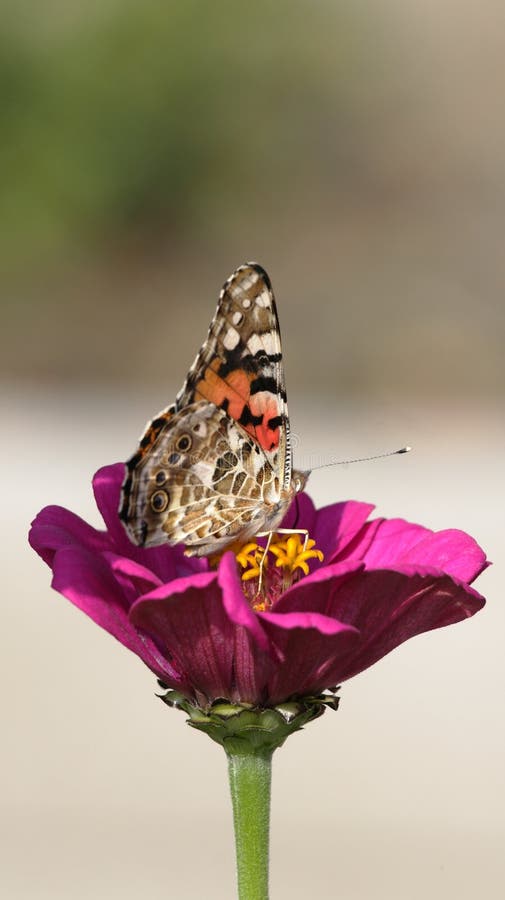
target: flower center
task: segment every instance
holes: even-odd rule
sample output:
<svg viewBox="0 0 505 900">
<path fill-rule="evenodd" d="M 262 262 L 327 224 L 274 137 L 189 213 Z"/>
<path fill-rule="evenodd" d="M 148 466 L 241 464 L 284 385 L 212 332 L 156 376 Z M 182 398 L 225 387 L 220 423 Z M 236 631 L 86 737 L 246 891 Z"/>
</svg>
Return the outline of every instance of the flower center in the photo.
<svg viewBox="0 0 505 900">
<path fill-rule="evenodd" d="M 309 560 L 316 559 L 323 562 L 323 553 L 315 547 L 315 541 L 309 538 L 307 533 L 290 532 L 286 534 L 277 533 L 270 536 L 265 548 L 256 542 L 250 542 L 235 550 L 236 559 L 242 570 L 241 578 L 244 583 L 244 591 L 255 610 L 262 611 L 272 607 L 281 594 L 304 575 L 309 575 Z"/>
</svg>

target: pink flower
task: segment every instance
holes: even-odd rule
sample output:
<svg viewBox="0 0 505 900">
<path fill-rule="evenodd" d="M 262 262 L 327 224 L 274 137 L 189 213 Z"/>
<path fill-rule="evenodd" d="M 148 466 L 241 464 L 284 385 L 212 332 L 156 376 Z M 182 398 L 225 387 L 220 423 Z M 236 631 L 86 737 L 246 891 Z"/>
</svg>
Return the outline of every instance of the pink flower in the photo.
<svg viewBox="0 0 505 900">
<path fill-rule="evenodd" d="M 469 586 L 487 564 L 483 551 L 471 537 L 456 529 L 436 532 L 400 519 L 366 521 L 372 506 L 354 501 L 338 503 L 316 510 L 307 494 L 299 495 L 284 524 L 307 528 L 324 554 L 324 561 L 311 560 L 311 572 L 294 583 L 265 611 L 256 611 L 247 598 L 234 555 L 227 551 L 214 571 L 206 559 L 185 558 L 182 547 L 137 548 L 129 542 L 117 514 L 124 467 L 118 464 L 99 469 L 93 483 L 96 501 L 107 531 L 96 530 L 70 511 L 54 505 L 41 510 L 31 527 L 30 544 L 53 570 L 52 586 L 142 659 L 168 687 L 178 690 L 191 702 L 205 709 L 217 698 L 269 707 L 290 698 L 314 695 L 364 670 L 412 636 L 468 618 L 484 606 L 484 598 Z"/>
</svg>

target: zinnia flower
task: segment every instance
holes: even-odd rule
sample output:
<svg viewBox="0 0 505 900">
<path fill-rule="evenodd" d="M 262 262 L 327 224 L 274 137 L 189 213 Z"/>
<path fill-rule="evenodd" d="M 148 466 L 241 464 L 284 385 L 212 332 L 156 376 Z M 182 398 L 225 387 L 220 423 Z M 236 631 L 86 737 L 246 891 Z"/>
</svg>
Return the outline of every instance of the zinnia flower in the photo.
<svg viewBox="0 0 505 900">
<path fill-rule="evenodd" d="M 484 605 L 484 598 L 469 586 L 486 565 L 485 554 L 472 538 L 458 530 L 433 531 L 400 519 L 367 519 L 373 506 L 353 501 L 338 503 L 316 510 L 307 494 L 298 496 L 283 525 L 306 528 L 316 546 L 280 543 L 265 577 L 263 601 L 256 604 L 252 577 L 242 572 L 232 551 L 224 554 L 215 569 L 208 559 L 185 558 L 182 547 L 137 548 L 130 543 L 117 514 L 124 467 L 120 463 L 99 469 L 93 482 L 96 501 L 107 530 L 96 530 L 70 511 L 54 505 L 43 509 L 32 524 L 29 543 L 53 570 L 52 586 L 141 658 L 167 687 L 176 690 L 192 704 L 206 710 L 217 699 L 267 708 L 292 698 L 314 695 L 363 671 L 410 637 L 470 617 Z M 261 551 L 250 545 L 248 561 Z"/>
</svg>

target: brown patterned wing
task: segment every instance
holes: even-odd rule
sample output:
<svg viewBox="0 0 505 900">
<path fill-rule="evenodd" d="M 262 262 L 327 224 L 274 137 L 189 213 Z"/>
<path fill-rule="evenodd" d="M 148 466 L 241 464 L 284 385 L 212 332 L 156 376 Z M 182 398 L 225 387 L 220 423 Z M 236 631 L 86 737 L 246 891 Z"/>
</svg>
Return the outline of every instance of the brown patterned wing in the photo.
<svg viewBox="0 0 505 900">
<path fill-rule="evenodd" d="M 200 399 L 205 399 L 222 409 L 248 432 L 264 452 L 271 465 L 278 473 L 283 487 L 288 489 L 291 478 L 291 451 L 289 437 L 289 424 L 279 325 L 274 297 L 269 277 L 263 268 L 256 263 L 248 263 L 238 268 L 225 283 L 221 292 L 217 309 L 209 329 L 208 336 L 189 371 L 185 384 L 177 396 L 175 406 L 179 410 Z"/>
<path fill-rule="evenodd" d="M 148 424 L 137 451 L 126 463 L 127 473 L 123 486 L 119 514 L 132 541 L 141 545 L 185 543 L 193 554 L 211 554 L 239 537 L 245 540 L 279 521 L 292 495 L 289 424 L 278 319 L 271 284 L 265 271 L 257 263 L 248 263 L 238 268 L 224 284 L 207 338 L 198 354 L 174 403 Z M 177 443 L 184 435 L 190 438 L 191 450 L 185 451 Z M 224 461 L 236 459 L 223 476 Z"/>
<path fill-rule="evenodd" d="M 291 495 L 281 490 L 279 480 L 264 454 L 250 435 L 230 418 L 225 411 L 201 400 L 172 415 L 136 468 L 123 521 L 132 541 L 141 546 L 184 543 L 189 555 L 208 555 L 223 549 L 235 540 L 247 540 L 255 534 L 278 524 L 291 500 Z"/>
</svg>

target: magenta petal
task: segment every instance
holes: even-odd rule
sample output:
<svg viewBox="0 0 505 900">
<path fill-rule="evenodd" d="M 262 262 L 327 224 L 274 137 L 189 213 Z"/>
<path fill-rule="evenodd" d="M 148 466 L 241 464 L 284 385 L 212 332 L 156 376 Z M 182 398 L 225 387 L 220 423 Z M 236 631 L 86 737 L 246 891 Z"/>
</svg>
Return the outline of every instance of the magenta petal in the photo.
<svg viewBox="0 0 505 900">
<path fill-rule="evenodd" d="M 356 636 L 358 633 L 357 629 L 353 627 L 321 613 L 307 612 L 277 613 L 275 612 L 262 612 L 257 614 L 264 623 L 265 630 L 268 632 L 272 624 L 281 629 L 285 632 L 289 632 L 294 629 L 307 630 L 315 630 L 324 635 L 334 636 L 338 634 L 343 634 Z"/>
<path fill-rule="evenodd" d="M 367 523 L 352 545 L 352 557 L 364 560 L 367 568 L 372 569 L 399 565 L 406 560 L 406 556 L 411 552 L 420 541 L 429 536 L 433 536 L 433 532 L 422 526 L 408 522 L 402 519 L 378 519 Z"/>
<path fill-rule="evenodd" d="M 186 557 L 184 553 L 184 547 L 180 545 L 172 547 L 168 545 L 150 548 L 139 548 L 130 546 L 127 555 L 145 563 L 159 576 L 161 582 L 168 582 L 174 578 L 190 576 L 192 573 L 208 572 L 208 562 L 206 558 Z"/>
<path fill-rule="evenodd" d="M 279 649 L 282 656 L 282 664 L 276 667 L 268 685 L 269 699 L 271 703 L 279 702 L 294 695 L 315 694 L 323 690 L 335 681 L 334 674 L 338 669 L 338 662 L 342 657 L 346 657 L 359 639 L 359 632 L 353 627 L 318 613 L 263 613 L 259 614 L 272 641 Z"/>
<path fill-rule="evenodd" d="M 356 626 L 362 634 L 362 642 L 345 662 L 340 672 L 338 680 L 346 679 L 368 667 L 388 653 L 397 646 L 415 635 L 460 621 L 471 616 L 485 605 L 484 598 L 472 589 L 457 583 L 448 575 L 410 571 L 398 572 L 380 571 L 363 571 L 358 577 L 342 585 L 338 597 L 339 618 Z"/>
<path fill-rule="evenodd" d="M 203 573 L 192 577 L 178 579 L 170 584 L 161 586 L 138 600 L 130 611 L 130 620 L 134 625 L 153 637 L 161 648 L 177 661 L 178 667 L 192 686 L 192 699 L 208 701 L 221 697 L 229 697 L 233 681 L 233 659 L 234 641 L 233 626 L 223 608 L 221 593 L 215 573 Z"/>
<path fill-rule="evenodd" d="M 402 519 L 380 519 L 367 524 L 353 548 L 353 557 L 363 559 L 368 569 L 396 567 L 406 565 L 429 567 L 445 572 L 464 582 L 471 582 L 487 566 L 485 554 L 473 538 L 461 531 L 454 529 L 435 532 L 421 526 L 410 523 Z"/>
<path fill-rule="evenodd" d="M 473 538 L 460 530 L 449 529 L 442 531 L 427 534 L 412 547 L 405 555 L 402 563 L 409 564 L 416 568 L 420 566 L 438 569 L 460 581 L 469 584 L 489 565 L 484 552 Z"/>
<path fill-rule="evenodd" d="M 293 586 L 280 598 L 275 607 L 276 612 L 289 613 L 302 613 L 317 612 L 327 616 L 339 618 L 339 592 L 343 585 L 360 577 L 364 568 L 364 564 L 358 561 L 348 560 L 321 567 L 302 579 Z"/>
<path fill-rule="evenodd" d="M 224 554 L 219 566 L 219 583 L 223 592 L 223 600 L 224 606 L 230 619 L 235 625 L 240 626 L 248 630 L 255 643 L 266 652 L 271 652 L 271 646 L 258 618 L 245 598 L 240 577 L 238 573 L 236 560 L 232 551 Z"/>
<path fill-rule="evenodd" d="M 246 616 L 242 622 L 230 618 L 227 607 L 234 605 L 224 599 L 216 573 L 203 573 L 189 578 L 184 578 L 158 588 L 136 601 L 130 613 L 130 620 L 138 627 L 153 637 L 166 654 L 170 654 L 192 687 L 190 698 L 204 705 L 216 699 L 225 698 L 234 701 L 261 703 L 265 698 L 265 686 L 273 666 L 272 658 L 256 645 Z M 244 596 L 241 603 L 246 604 Z"/>
<path fill-rule="evenodd" d="M 483 598 L 473 590 L 441 572 L 415 569 L 409 566 L 402 571 L 364 570 L 351 560 L 319 569 L 289 590 L 276 605 L 276 611 L 303 615 L 309 612 L 318 612 L 359 629 L 361 640 L 349 655 L 335 660 L 336 665 L 331 669 L 335 681 L 344 680 L 371 665 L 399 644 L 417 634 L 457 622 L 472 615 L 485 604 Z"/>
<path fill-rule="evenodd" d="M 93 489 L 96 503 L 101 514 L 108 532 L 114 540 L 118 547 L 124 546 L 128 547 L 130 543 L 118 515 L 121 489 L 125 477 L 126 467 L 122 462 L 102 467 L 96 472 L 93 478 Z"/>
<path fill-rule="evenodd" d="M 316 542 L 317 548 L 323 551 L 325 565 L 331 563 L 337 555 L 341 557 L 347 547 L 353 540 L 365 523 L 369 515 L 374 509 L 374 505 L 355 501 L 348 501 L 327 506 L 318 510 L 315 525 L 310 535 Z"/>
<path fill-rule="evenodd" d="M 220 562 L 218 578 L 223 595 L 223 605 L 230 620 L 234 624 L 235 646 L 234 668 L 237 693 L 235 699 L 258 704 L 268 703 L 267 681 L 274 668 L 274 662 L 279 662 L 279 655 L 274 645 L 270 642 L 260 619 L 244 596 L 242 585 L 234 555 L 230 552 L 225 554 Z"/>
<path fill-rule="evenodd" d="M 53 505 L 43 508 L 32 523 L 29 535 L 29 543 L 50 567 L 56 551 L 64 547 L 74 544 L 80 544 L 92 551 L 99 552 L 110 546 L 110 542 L 106 534 L 95 529 L 75 514 L 62 507 Z"/>
<path fill-rule="evenodd" d="M 149 569 L 130 559 L 106 551 L 102 556 L 109 562 L 112 572 L 124 582 L 127 581 L 135 588 L 137 597 L 154 589 L 162 584 L 161 580 Z"/>
<path fill-rule="evenodd" d="M 317 513 L 313 502 L 308 494 L 303 492 L 295 495 L 294 499 L 281 523 L 281 527 L 285 529 L 291 529 L 302 528 L 309 531 L 312 536 Z"/>
<path fill-rule="evenodd" d="M 420 525 L 408 522 L 402 519 L 379 519 L 373 537 L 373 541 L 364 558 L 368 568 L 385 567 L 393 563 L 399 563 L 416 545 L 420 541 L 427 536 L 434 533 Z"/>
<path fill-rule="evenodd" d="M 339 561 L 351 561 L 360 562 L 366 559 L 367 554 L 373 542 L 376 532 L 384 520 L 382 519 L 376 519 L 369 522 L 365 522 L 363 526 L 357 534 L 345 546 L 338 555 Z"/>
<path fill-rule="evenodd" d="M 163 658 L 154 644 L 138 634 L 131 624 L 123 604 L 123 596 L 120 588 L 110 571 L 105 561 L 99 556 L 81 547 L 73 546 L 58 551 L 54 560 L 53 577 L 52 586 L 126 647 L 134 652 L 161 678 L 176 677 L 176 673 L 167 660 Z"/>
</svg>

